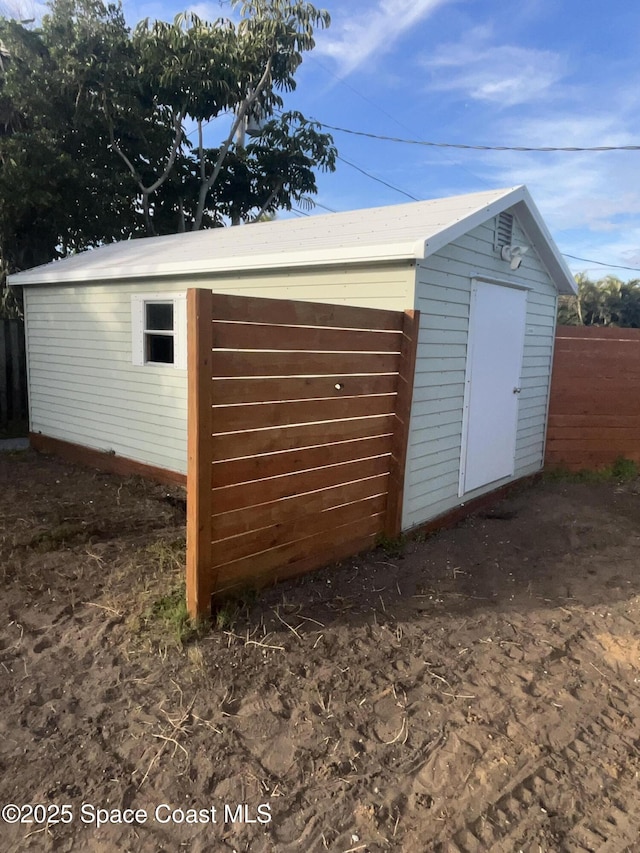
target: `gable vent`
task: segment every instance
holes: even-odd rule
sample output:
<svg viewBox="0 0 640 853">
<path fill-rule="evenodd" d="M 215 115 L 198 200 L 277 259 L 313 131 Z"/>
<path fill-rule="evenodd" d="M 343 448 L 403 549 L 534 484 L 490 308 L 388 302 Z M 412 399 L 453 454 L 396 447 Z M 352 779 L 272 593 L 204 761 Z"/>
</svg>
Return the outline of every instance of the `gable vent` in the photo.
<svg viewBox="0 0 640 853">
<path fill-rule="evenodd" d="M 495 219 L 494 249 L 499 252 L 504 246 L 508 246 L 512 244 L 513 234 L 513 223 L 514 217 L 511 213 L 501 212 Z"/>
</svg>

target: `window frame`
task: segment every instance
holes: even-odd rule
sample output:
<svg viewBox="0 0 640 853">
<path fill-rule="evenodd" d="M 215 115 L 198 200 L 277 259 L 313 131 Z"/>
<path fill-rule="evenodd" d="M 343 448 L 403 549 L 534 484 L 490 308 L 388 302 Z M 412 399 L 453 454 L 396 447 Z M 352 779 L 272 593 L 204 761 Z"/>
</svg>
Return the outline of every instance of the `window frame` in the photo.
<svg viewBox="0 0 640 853">
<path fill-rule="evenodd" d="M 132 327 L 132 363 L 136 366 L 186 370 L 187 364 L 186 329 L 186 293 L 143 293 L 131 295 Z M 149 304 L 171 304 L 173 309 L 173 329 L 161 330 L 147 329 L 146 306 Z M 147 357 L 147 336 L 151 334 L 173 338 L 173 362 L 150 361 Z"/>
</svg>

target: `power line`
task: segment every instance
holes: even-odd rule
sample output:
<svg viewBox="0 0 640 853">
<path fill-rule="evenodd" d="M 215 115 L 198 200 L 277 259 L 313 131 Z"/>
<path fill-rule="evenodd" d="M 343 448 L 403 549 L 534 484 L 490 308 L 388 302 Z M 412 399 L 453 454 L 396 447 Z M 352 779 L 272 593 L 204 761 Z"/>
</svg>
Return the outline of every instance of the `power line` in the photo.
<svg viewBox="0 0 640 853">
<path fill-rule="evenodd" d="M 592 259 L 588 259 L 580 257 L 575 256 L 567 253 L 563 253 L 564 257 L 570 258 L 576 260 L 583 262 L 597 264 L 601 266 L 618 269 L 640 272 L 640 268 L 609 263 L 604 262 Z"/>
<path fill-rule="evenodd" d="M 420 201 L 422 200 L 406 191 L 391 184 L 375 176 L 353 163 L 338 155 L 337 159 L 369 178 L 415 201 Z"/>
<path fill-rule="evenodd" d="M 360 131 L 327 124 L 316 119 L 311 119 L 323 128 L 352 135 L 384 141 L 428 147 L 486 151 L 542 152 L 596 152 L 619 151 L 640 151 L 640 145 L 579 147 L 564 147 L 546 146 L 542 147 L 522 146 L 473 145 L 469 144 L 446 143 L 394 137 Z"/>
<path fill-rule="evenodd" d="M 338 211 L 323 204 L 319 202 L 314 199 L 313 201 L 313 205 L 314 207 L 318 207 L 331 213 L 337 213 Z"/>
<path fill-rule="evenodd" d="M 344 86 L 388 118 L 392 120 L 396 125 L 411 132 L 409 127 L 383 108 L 375 101 L 366 96 L 343 78 L 337 75 L 315 57 L 310 54 L 310 59 L 336 80 L 340 84 Z M 462 164 L 454 161 L 445 154 L 442 154 L 449 163 L 466 172 L 474 178 L 487 186 L 491 186 L 486 180 L 478 175 Z"/>
</svg>

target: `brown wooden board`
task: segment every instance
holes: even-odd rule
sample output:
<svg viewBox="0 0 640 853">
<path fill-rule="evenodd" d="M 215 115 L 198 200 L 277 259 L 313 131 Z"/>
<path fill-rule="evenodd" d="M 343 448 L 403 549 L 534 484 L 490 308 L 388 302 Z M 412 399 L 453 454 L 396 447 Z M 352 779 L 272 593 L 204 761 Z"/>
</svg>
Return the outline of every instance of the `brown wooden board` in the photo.
<svg viewBox="0 0 640 853">
<path fill-rule="evenodd" d="M 215 541 L 282 523 L 297 517 L 323 511 L 334 507 L 343 506 L 372 497 L 382 495 L 386 496 L 388 489 L 388 474 L 382 474 L 370 478 L 329 487 L 310 493 L 298 495 L 249 508 L 228 512 L 221 512 L 211 518 L 211 538 Z"/>
<path fill-rule="evenodd" d="M 333 528 L 329 531 L 323 531 L 295 542 L 283 544 L 261 553 L 242 558 L 216 568 L 217 582 L 222 585 L 227 582 L 240 578 L 248 578 L 268 572 L 278 572 L 289 563 L 312 557 L 318 557 L 320 566 L 329 560 L 321 554 L 325 548 L 329 554 L 334 544 L 342 540 L 357 540 L 374 535 L 380 531 L 383 521 L 383 513 Z"/>
<path fill-rule="evenodd" d="M 629 340 L 640 341 L 640 329 L 594 326 L 587 327 L 581 326 L 558 326 L 556 332 L 556 339 L 559 343 L 563 338 L 580 339 L 590 342 L 599 338 L 618 340 Z"/>
<path fill-rule="evenodd" d="M 301 471 L 390 453 L 392 445 L 391 436 L 387 435 L 307 448 L 301 450 L 285 451 L 267 455 L 253 456 L 247 458 L 214 462 L 212 470 L 212 487 L 217 488 Z"/>
<path fill-rule="evenodd" d="M 254 589 L 274 583 L 301 576 L 313 570 L 329 566 L 368 550 L 374 547 L 377 534 L 373 533 L 355 540 L 340 540 L 309 557 L 297 560 L 267 571 L 258 572 L 254 570 L 247 576 L 243 577 L 237 576 L 226 579 L 221 579 L 213 599 L 216 603 L 233 594 L 248 587 Z"/>
<path fill-rule="evenodd" d="M 404 315 L 401 365 L 398 378 L 398 391 L 395 416 L 395 425 L 390 476 L 389 497 L 385 520 L 385 534 L 390 537 L 397 537 L 401 532 L 401 527 L 404 491 L 406 460 L 409 436 L 410 421 L 420 317 L 419 311 L 406 311 Z"/>
<path fill-rule="evenodd" d="M 214 408 L 212 412 L 212 425 L 214 432 L 219 433 L 285 426 L 323 421 L 341 420 L 379 415 L 394 414 L 396 403 L 395 394 L 317 400 L 258 403 L 220 407 Z"/>
<path fill-rule="evenodd" d="M 209 326 L 212 310 L 212 291 L 204 289 L 188 290 L 187 301 L 188 330 L 188 419 L 187 522 L 187 556 L 186 577 L 188 610 L 192 617 L 198 617 L 209 610 L 211 597 L 216 585 L 215 576 L 211 570 L 211 547 L 210 520 L 212 513 L 212 496 L 207 476 L 201 475 L 208 470 L 207 462 L 210 458 L 211 367 L 212 353 L 208 338 Z"/>
<path fill-rule="evenodd" d="M 383 309 L 361 308 L 349 306 L 256 297 L 247 297 L 223 294 L 214 294 L 213 317 L 217 320 L 223 320 L 239 322 L 268 323 L 275 325 L 299 325 L 374 330 L 402 331 L 402 313 Z"/>
<path fill-rule="evenodd" d="M 382 375 L 368 374 L 360 376 L 351 374 L 343 375 L 267 378 L 263 377 L 213 379 L 213 400 L 216 405 L 227 405 L 258 402 L 278 402 L 290 400 L 299 400 L 395 393 L 398 375 L 391 373 Z"/>
<path fill-rule="evenodd" d="M 329 445 L 336 441 L 344 441 L 361 438 L 391 434 L 394 428 L 394 415 L 385 415 L 348 420 L 330 421 L 281 428 L 263 429 L 247 432 L 234 432 L 220 435 L 214 434 L 211 440 L 211 451 L 212 459 L 219 460 L 238 458 L 324 444 Z"/>
<path fill-rule="evenodd" d="M 590 438 L 565 438 L 561 437 L 551 438 L 548 442 L 548 454 L 559 453 L 566 451 L 573 452 L 586 452 L 595 453 L 599 452 L 606 453 L 607 456 L 633 453 L 638 444 L 637 434 L 631 438 L 618 437 L 617 439 L 611 438 L 604 442 L 600 437 Z"/>
<path fill-rule="evenodd" d="M 247 350 L 316 351 L 340 352 L 347 351 L 374 352 L 400 352 L 401 334 L 397 332 L 351 330 L 274 325 L 214 322 L 212 328 L 212 346 L 216 349 Z"/>
<path fill-rule="evenodd" d="M 341 374 L 381 374 L 398 372 L 400 364 L 400 355 L 393 353 L 350 353 L 335 352 L 327 353 L 240 351 L 216 350 L 214 354 L 212 376 L 217 377 L 280 376 L 313 376 Z"/>
<path fill-rule="evenodd" d="M 390 454 L 367 459 L 345 462 L 335 465 L 309 470 L 305 470 L 267 479 L 212 489 L 212 507 L 214 513 L 246 508 L 326 488 L 388 473 L 390 464 Z"/>
<path fill-rule="evenodd" d="M 579 426 L 555 427 L 550 442 L 563 441 L 595 441 L 601 445 L 623 441 L 637 443 L 640 432 L 640 418 L 635 418 L 635 425 L 623 425 L 606 427 L 592 426 Z"/>
<path fill-rule="evenodd" d="M 378 515 L 386 509 L 386 495 L 381 495 L 365 500 L 298 517 L 269 527 L 251 531 L 214 544 L 212 549 L 213 565 L 220 559 L 227 563 L 272 549 L 283 544 L 297 541 L 313 534 L 335 529 L 341 525 Z"/>
<path fill-rule="evenodd" d="M 631 387 L 624 393 L 613 393 L 605 387 L 591 388 L 588 393 L 576 390 L 562 394 L 552 391 L 550 399 L 550 410 L 558 414 L 566 414 L 573 413 L 581 415 L 589 414 L 594 415 L 606 415 L 614 413 L 620 416 L 637 416 L 640 412 L 640 396 L 636 397 Z"/>
<path fill-rule="evenodd" d="M 40 433 L 29 433 L 29 439 L 31 447 L 38 452 L 55 455 L 72 462 L 77 463 L 126 477 L 139 476 L 165 484 L 186 487 L 188 478 L 182 473 L 161 468 L 110 453 L 97 450 L 63 440 L 49 437 Z"/>
<path fill-rule="evenodd" d="M 556 352 L 554 359 L 554 369 L 558 373 L 558 377 L 592 379 L 596 377 L 618 379 L 625 377 L 640 377 L 640 359 L 638 355 L 627 352 L 608 352 L 604 354 L 594 349 L 587 353 L 578 353 Z"/>
<path fill-rule="evenodd" d="M 583 415 L 550 413 L 549 418 L 549 427 L 554 429 L 579 428 L 589 427 L 599 431 L 611 428 L 640 426 L 640 419 L 636 416 L 621 416 L 614 413 L 610 413 L 603 415 L 597 415 L 589 414 Z"/>
</svg>

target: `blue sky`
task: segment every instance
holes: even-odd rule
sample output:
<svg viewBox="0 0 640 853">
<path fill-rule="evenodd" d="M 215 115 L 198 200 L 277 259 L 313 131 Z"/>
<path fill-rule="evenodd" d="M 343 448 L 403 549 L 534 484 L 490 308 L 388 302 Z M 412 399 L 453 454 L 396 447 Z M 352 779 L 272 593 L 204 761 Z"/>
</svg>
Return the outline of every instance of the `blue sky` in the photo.
<svg viewBox="0 0 640 853">
<path fill-rule="evenodd" d="M 316 51 L 308 55 L 299 73 L 297 91 L 286 99 L 286 105 L 330 125 L 382 135 L 427 141 L 497 146 L 614 146 L 640 144 L 640 60 L 637 45 L 640 32 L 640 5 L 629 0 L 521 0 L 516 4 L 469 0 L 329 0 L 315 4 L 330 10 L 332 26 L 318 35 Z M 419 199 L 526 183 L 563 253 L 637 269 L 616 269 L 566 258 L 571 268 L 597 277 L 612 272 L 625 280 L 640 276 L 640 151 L 531 153 L 468 151 L 386 142 L 333 132 L 342 159 L 334 175 L 319 175 L 318 213 L 403 202 L 408 197 L 360 173 L 344 160 Z M 178 0 L 123 0 L 130 25 L 145 17 L 170 19 L 186 6 Z M 207 0 L 186 7 L 211 20 L 232 13 L 228 1 Z"/>
</svg>

